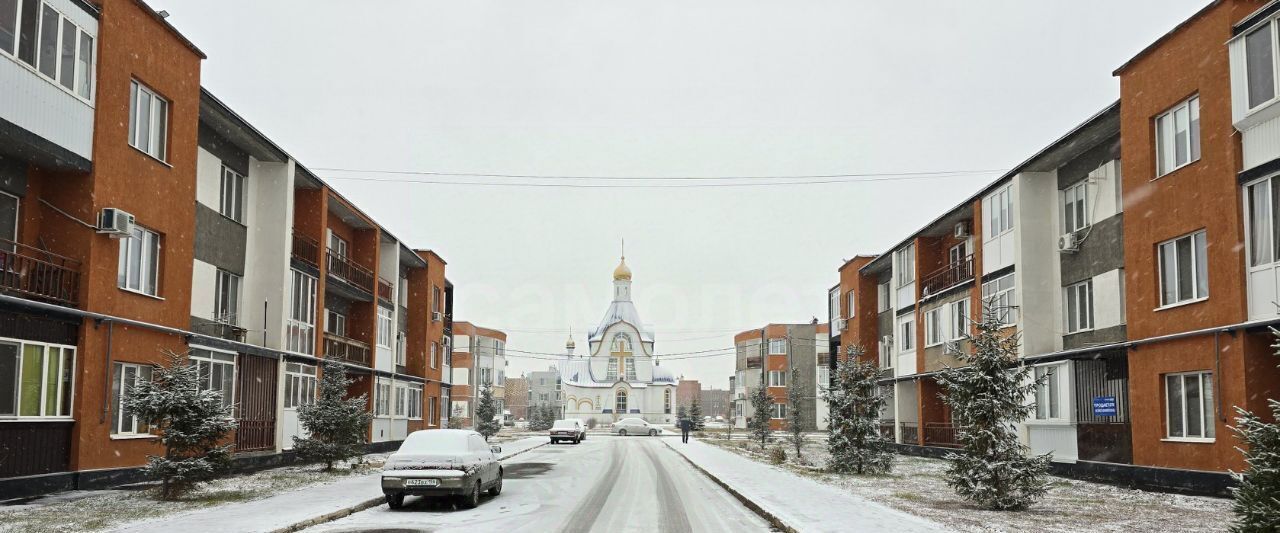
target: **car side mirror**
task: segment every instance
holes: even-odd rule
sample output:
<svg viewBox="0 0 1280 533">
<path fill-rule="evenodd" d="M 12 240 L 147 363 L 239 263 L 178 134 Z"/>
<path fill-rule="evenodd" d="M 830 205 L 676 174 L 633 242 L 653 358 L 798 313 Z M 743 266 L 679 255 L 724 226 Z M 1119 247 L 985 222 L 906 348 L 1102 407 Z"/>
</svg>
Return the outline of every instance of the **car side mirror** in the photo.
<svg viewBox="0 0 1280 533">
<path fill-rule="evenodd" d="M 495 454 L 500 454 L 502 451 L 502 447 L 497 445 L 494 445 L 490 447 L 491 452 Z"/>
</svg>

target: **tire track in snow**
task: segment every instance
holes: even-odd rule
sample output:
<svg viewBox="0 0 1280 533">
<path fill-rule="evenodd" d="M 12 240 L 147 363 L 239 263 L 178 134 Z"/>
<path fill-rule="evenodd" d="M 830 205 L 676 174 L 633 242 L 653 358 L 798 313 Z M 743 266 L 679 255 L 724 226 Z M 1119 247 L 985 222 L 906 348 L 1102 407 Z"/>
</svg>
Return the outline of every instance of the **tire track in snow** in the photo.
<svg viewBox="0 0 1280 533">
<path fill-rule="evenodd" d="M 644 448 L 644 453 L 654 467 L 654 474 L 659 486 L 657 491 L 661 511 L 660 514 L 663 520 L 662 531 L 685 532 L 693 532 L 683 504 L 679 499 L 679 494 L 668 472 L 654 452 L 653 447 L 646 442 Z"/>
<path fill-rule="evenodd" d="M 602 510 L 610 494 L 610 490 L 617 480 L 622 467 L 622 455 L 618 450 L 620 443 L 615 441 L 609 444 L 609 464 L 604 473 L 591 487 L 588 497 L 581 502 L 567 516 L 568 522 L 562 527 L 560 531 L 571 533 L 585 533 L 591 531 Z"/>
</svg>

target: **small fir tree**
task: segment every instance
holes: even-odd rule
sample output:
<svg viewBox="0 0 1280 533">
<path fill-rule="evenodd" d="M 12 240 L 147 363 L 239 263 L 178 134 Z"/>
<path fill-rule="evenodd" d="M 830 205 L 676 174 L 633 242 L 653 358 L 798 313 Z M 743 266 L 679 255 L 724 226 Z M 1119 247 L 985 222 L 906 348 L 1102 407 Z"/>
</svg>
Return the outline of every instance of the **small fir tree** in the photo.
<svg viewBox="0 0 1280 533">
<path fill-rule="evenodd" d="M 359 456 L 364 452 L 367 441 L 367 430 L 372 420 L 372 414 L 368 412 L 368 400 L 365 394 L 352 398 L 346 398 L 348 386 L 354 381 L 347 378 L 345 366 L 334 359 L 325 359 L 315 402 L 301 406 L 298 411 L 299 421 L 307 437 L 293 437 L 295 451 L 299 457 L 309 461 L 324 462 L 326 471 L 332 470 L 335 463 Z"/>
<path fill-rule="evenodd" d="M 848 360 L 838 365 L 835 375 L 835 383 L 823 394 L 829 406 L 828 429 L 828 447 L 831 457 L 826 469 L 834 472 L 860 474 L 886 474 L 892 469 L 892 455 L 891 440 L 884 438 L 879 428 L 879 416 L 886 403 L 878 387 L 878 370 L 875 364 L 859 359 L 863 352 L 860 347 L 850 347 Z"/>
<path fill-rule="evenodd" d="M 787 425 L 791 442 L 794 447 L 796 460 L 802 460 L 801 452 L 804 441 L 805 420 L 801 404 L 804 397 L 801 389 L 798 385 L 799 371 L 793 367 L 791 377 L 790 386 L 787 391 Z"/>
<path fill-rule="evenodd" d="M 1035 405 L 1029 401 L 1039 383 L 1031 378 L 1031 368 L 1022 364 L 1017 355 L 1019 336 L 1003 334 L 998 312 L 1009 312 L 988 303 L 983 318 L 977 325 L 977 335 L 970 338 L 974 348 L 971 353 L 957 352 L 957 356 L 966 366 L 942 369 L 938 377 L 944 391 L 941 396 L 953 409 L 963 453 L 950 453 L 945 457 L 950 463 L 946 473 L 947 483 L 964 499 L 989 510 L 1014 510 L 1028 507 L 1047 492 L 1048 482 L 1045 478 L 1051 454 L 1030 456 L 1028 448 L 1019 443 L 1015 427 L 1030 415 Z"/>
<path fill-rule="evenodd" d="M 559 410 L 555 406 L 548 404 L 543 407 L 544 414 L 543 414 L 547 427 L 550 428 L 555 421 L 559 419 Z"/>
<path fill-rule="evenodd" d="M 222 444 L 237 425 L 228 406 L 223 406 L 221 392 L 199 389 L 200 377 L 198 367 L 190 363 L 186 353 L 165 352 L 168 359 L 166 366 L 154 368 L 151 381 L 139 382 L 124 400 L 125 409 L 159 433 L 164 450 L 164 456 L 148 456 L 148 462 L 143 471 L 147 476 L 160 481 L 160 499 L 175 500 L 199 483 L 212 479 L 229 469 L 232 444 Z"/>
<path fill-rule="evenodd" d="M 544 410 L 539 406 L 533 406 L 527 409 L 528 415 L 528 429 L 535 431 L 539 431 L 548 429 L 545 422 Z"/>
<path fill-rule="evenodd" d="M 1267 402 L 1272 415 L 1272 421 L 1268 422 L 1255 414 L 1236 406 L 1236 423 L 1232 430 L 1245 446 L 1241 450 L 1248 466 L 1243 473 L 1232 473 L 1239 485 L 1231 490 L 1234 498 L 1233 509 L 1236 516 L 1230 530 L 1236 533 L 1272 532 L 1280 530 L 1280 401 L 1268 398 Z M 1271 346 L 1280 356 L 1280 344 Z M 1272 328 L 1272 335 L 1280 336 L 1280 332 Z"/>
<path fill-rule="evenodd" d="M 689 408 L 688 415 L 692 423 L 691 429 L 694 431 L 701 431 L 705 429 L 705 421 L 704 421 L 699 397 L 695 396 Z"/>
<path fill-rule="evenodd" d="M 679 405 L 677 412 L 677 418 L 679 424 L 688 419 L 688 411 L 684 405 Z"/>
<path fill-rule="evenodd" d="M 492 388 L 489 383 L 485 383 L 481 391 L 481 397 L 476 410 L 476 418 L 473 422 L 476 430 L 487 440 L 498 433 L 501 428 L 501 422 L 497 420 L 497 406 L 493 396 Z"/>
<path fill-rule="evenodd" d="M 748 422 L 748 427 L 753 440 L 758 440 L 762 448 L 767 444 L 770 434 L 769 422 L 772 408 L 773 400 L 763 383 L 749 394 L 754 415 Z"/>
</svg>

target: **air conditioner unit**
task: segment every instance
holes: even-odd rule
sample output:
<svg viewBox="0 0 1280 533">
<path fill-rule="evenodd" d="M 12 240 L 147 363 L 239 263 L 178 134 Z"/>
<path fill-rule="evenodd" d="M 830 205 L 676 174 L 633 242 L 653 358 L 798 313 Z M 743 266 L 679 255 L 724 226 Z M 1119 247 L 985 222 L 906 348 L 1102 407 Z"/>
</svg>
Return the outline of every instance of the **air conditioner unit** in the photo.
<svg viewBox="0 0 1280 533">
<path fill-rule="evenodd" d="M 959 239 L 969 238 L 969 226 L 967 221 L 963 221 L 956 224 L 953 229 L 953 234 L 954 238 Z"/>
<path fill-rule="evenodd" d="M 432 315 L 432 321 L 438 321 L 442 320 L 443 314 L 440 312 L 433 312 Z"/>
<path fill-rule="evenodd" d="M 130 236 L 130 231 L 135 223 L 135 216 L 117 208 L 104 208 L 101 212 L 99 216 L 97 233 L 106 234 L 112 238 L 124 238 Z"/>
<path fill-rule="evenodd" d="M 1078 250 L 1078 240 L 1075 233 L 1067 233 L 1060 236 L 1058 243 L 1058 250 L 1061 252 L 1074 252 Z"/>
</svg>

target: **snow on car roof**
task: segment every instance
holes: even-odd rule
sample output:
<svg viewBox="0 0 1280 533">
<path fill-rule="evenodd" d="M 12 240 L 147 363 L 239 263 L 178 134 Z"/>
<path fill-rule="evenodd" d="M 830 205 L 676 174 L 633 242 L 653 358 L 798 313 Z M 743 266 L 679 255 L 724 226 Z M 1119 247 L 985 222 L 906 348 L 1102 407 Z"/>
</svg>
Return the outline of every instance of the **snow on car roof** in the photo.
<svg viewBox="0 0 1280 533">
<path fill-rule="evenodd" d="M 432 430 L 416 431 L 410 434 L 401 445 L 399 451 L 410 453 L 437 453 L 466 452 L 468 448 L 468 442 L 469 436 L 477 433 L 467 430 L 438 429 L 440 430 Z"/>
</svg>

